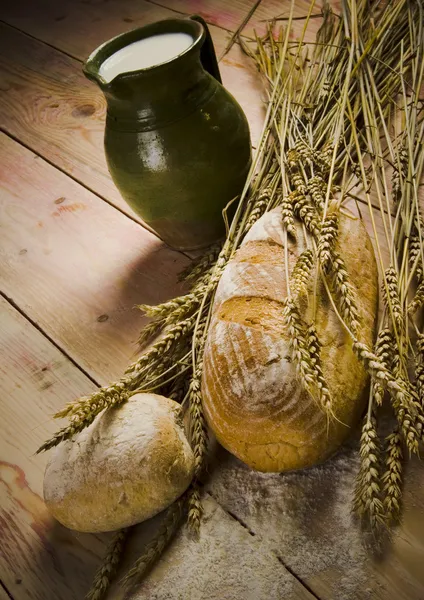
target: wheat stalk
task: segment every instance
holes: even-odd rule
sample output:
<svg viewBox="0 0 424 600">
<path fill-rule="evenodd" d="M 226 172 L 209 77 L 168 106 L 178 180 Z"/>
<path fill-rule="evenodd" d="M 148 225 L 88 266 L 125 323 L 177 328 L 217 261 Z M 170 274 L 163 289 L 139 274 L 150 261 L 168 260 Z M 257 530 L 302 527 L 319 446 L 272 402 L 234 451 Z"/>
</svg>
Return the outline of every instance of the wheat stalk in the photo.
<svg viewBox="0 0 424 600">
<path fill-rule="evenodd" d="M 129 532 L 129 528 L 125 528 L 114 533 L 107 550 L 101 566 L 96 573 L 89 593 L 86 595 L 85 600 L 100 600 L 105 597 L 105 595 L 118 569 L 125 547 L 126 540 Z"/>
</svg>

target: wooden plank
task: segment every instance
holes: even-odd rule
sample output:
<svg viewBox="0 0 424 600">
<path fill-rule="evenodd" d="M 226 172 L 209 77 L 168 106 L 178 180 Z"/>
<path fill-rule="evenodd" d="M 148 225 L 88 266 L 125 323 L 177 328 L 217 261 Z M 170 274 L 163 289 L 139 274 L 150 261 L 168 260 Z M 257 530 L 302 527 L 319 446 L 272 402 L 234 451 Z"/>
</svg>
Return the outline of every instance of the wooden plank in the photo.
<svg viewBox="0 0 424 600">
<path fill-rule="evenodd" d="M 249 37 L 253 37 L 256 32 L 260 36 L 266 32 L 267 26 L 267 22 L 280 17 L 287 19 L 290 12 L 290 0 L 261 0 L 260 4 L 243 30 L 243 34 Z M 297 19 L 292 22 L 293 37 L 297 37 L 301 35 L 305 21 L 298 18 L 308 15 L 311 3 L 310 0 L 296 0 L 293 15 Z M 322 21 L 318 18 L 312 18 L 309 22 L 307 35 L 305 39 L 312 41 Z M 324 4 L 323 0 L 316 0 L 313 9 L 312 14 L 320 14 Z M 337 0 L 330 0 L 329 4 L 335 11 L 340 12 L 340 2 Z M 281 21 L 277 20 L 276 26 L 287 25 L 287 20 Z"/>
<path fill-rule="evenodd" d="M 4 299 L 0 297 L 0 374 L 0 398 L 2 418 L 0 422 L 0 529 L 2 542 L 0 552 L 0 576 L 16 600 L 80 600 L 87 591 L 109 535 L 98 536 L 73 532 L 63 527 L 49 516 L 42 499 L 42 478 L 48 454 L 34 456 L 34 451 L 46 437 L 51 435 L 57 426 L 49 417 L 55 411 L 76 396 L 94 389 L 95 385 Z M 235 520 L 225 513 L 211 497 L 205 501 L 206 517 L 199 544 L 184 529 L 139 590 L 131 598 L 147 597 L 154 599 L 189 598 L 193 600 L 207 597 L 211 600 L 224 598 L 247 598 L 252 588 L 258 592 L 251 600 L 268 600 L 277 590 L 285 589 L 287 600 L 313 600 L 311 596 L 268 550 L 259 543 Z M 156 532 L 161 516 L 140 525 L 129 546 L 125 566 L 129 566 L 140 554 L 144 545 Z M 122 597 L 122 591 L 116 587 L 108 597 L 114 600 Z"/>
<path fill-rule="evenodd" d="M 0 276 L 0 289 L 15 302 L 94 377 L 103 383 L 120 376 L 125 366 L 134 358 L 135 344 L 143 319 L 133 305 L 140 303 L 153 304 L 181 293 L 183 288 L 176 283 L 178 272 L 188 263 L 188 259 L 167 247 L 154 236 L 85 189 L 6 136 L 0 135 L 0 230 L 2 265 Z"/>
<path fill-rule="evenodd" d="M 34 452 L 41 441 L 54 432 L 58 424 L 52 423 L 51 414 L 76 396 L 95 389 L 94 384 L 90 381 L 21 315 L 0 296 L 0 401 L 2 418 L 0 424 L 0 533 L 2 542 L 0 546 L 0 577 L 16 600 L 49 600 L 57 597 L 63 600 L 80 600 L 89 585 L 94 570 L 105 547 L 104 536 L 94 536 L 72 532 L 61 526 L 49 516 L 42 499 L 42 483 L 44 470 L 48 455 L 35 456 Z"/>
<path fill-rule="evenodd" d="M 212 475 L 206 487 L 220 505 L 232 513 L 277 554 L 285 565 L 294 573 L 322 600 L 422 600 L 424 596 L 424 498 L 422 492 L 424 484 L 424 470 L 419 460 L 412 460 L 407 470 L 404 500 L 404 515 L 402 524 L 394 533 L 393 540 L 378 554 L 372 539 L 363 536 L 351 513 L 352 494 L 358 465 L 358 454 L 354 441 L 342 449 L 339 454 L 321 465 L 310 469 L 284 474 L 264 474 L 253 471 L 222 449 L 218 450 L 209 469 Z"/>
<path fill-rule="evenodd" d="M 149 0 L 157 4 L 169 8 L 176 11 L 188 14 L 199 14 L 209 23 L 223 28 L 233 32 L 237 30 L 250 11 L 256 5 L 256 0 L 234 0 L 230 3 L 225 0 L 184 0 L 184 3 L 180 0 Z"/>
</svg>

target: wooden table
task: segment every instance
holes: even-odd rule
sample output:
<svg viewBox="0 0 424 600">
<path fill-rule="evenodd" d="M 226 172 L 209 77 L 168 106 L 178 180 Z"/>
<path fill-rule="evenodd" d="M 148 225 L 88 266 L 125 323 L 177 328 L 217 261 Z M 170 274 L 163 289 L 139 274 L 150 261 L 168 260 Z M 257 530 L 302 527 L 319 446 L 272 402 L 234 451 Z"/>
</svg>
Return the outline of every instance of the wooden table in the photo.
<svg viewBox="0 0 424 600">
<path fill-rule="evenodd" d="M 264 28 L 263 20 L 287 11 L 288 2 L 273 0 L 159 0 L 155 2 L 144 0 L 12 0 L 0 13 L 0 296 L 0 405 L 0 599 L 78 600 L 84 597 L 109 537 L 81 534 L 64 529 L 47 514 L 42 497 L 42 481 L 47 455 L 35 456 L 34 451 L 59 426 L 50 416 L 66 402 L 118 377 L 134 355 L 136 338 L 144 320 L 133 306 L 137 303 L 156 303 L 180 293 L 177 275 L 190 258 L 167 247 L 139 221 L 119 195 L 107 172 L 102 145 L 105 111 L 104 97 L 81 73 L 82 60 L 103 41 L 123 31 L 157 20 L 183 13 L 199 13 L 210 23 L 224 83 L 244 108 L 251 125 L 253 145 L 258 138 L 263 116 L 261 83 L 232 36 L 239 28 L 246 37 Z M 322 467 L 282 476 L 254 473 L 222 450 L 217 452 L 205 492 L 205 516 L 200 541 L 192 540 L 184 529 L 133 598 L 201 600 L 364 599 L 422 600 L 424 596 L 424 520 L 423 499 L 424 469 L 414 460 L 407 475 L 404 522 L 380 557 L 370 554 L 350 513 L 350 497 L 357 464 L 355 449 L 348 447 Z M 140 526 L 129 547 L 127 562 L 132 561 L 155 529 L 156 519 Z M 306 14 L 307 2 L 300 1 L 295 4 L 298 15 Z M 122 598 L 122 591 L 115 586 L 108 598 Z"/>
</svg>

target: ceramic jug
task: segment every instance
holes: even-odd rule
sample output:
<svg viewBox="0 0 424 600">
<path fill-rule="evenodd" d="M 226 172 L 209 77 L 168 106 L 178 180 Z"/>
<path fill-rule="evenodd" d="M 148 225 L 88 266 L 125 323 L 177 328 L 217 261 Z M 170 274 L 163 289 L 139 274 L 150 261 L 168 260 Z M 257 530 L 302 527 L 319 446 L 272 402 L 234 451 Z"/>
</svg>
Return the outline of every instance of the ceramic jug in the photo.
<svg viewBox="0 0 424 600">
<path fill-rule="evenodd" d="M 90 55 L 84 66 L 84 74 L 99 85 L 106 97 L 107 111 L 105 134 L 105 151 L 110 174 L 120 193 L 137 214 L 167 243 L 177 249 L 186 250 L 204 247 L 225 236 L 225 228 L 222 212 L 226 205 L 241 192 L 250 166 L 251 148 L 248 122 L 240 106 L 222 85 L 212 41 L 206 24 L 200 16 L 163 20 L 120 35 L 102 45 Z M 141 56 L 131 56 L 132 48 L 137 48 L 141 49 Z M 125 72 L 120 72 L 120 62 L 128 67 Z M 155 64 L 154 52 L 158 54 L 159 64 Z"/>
</svg>

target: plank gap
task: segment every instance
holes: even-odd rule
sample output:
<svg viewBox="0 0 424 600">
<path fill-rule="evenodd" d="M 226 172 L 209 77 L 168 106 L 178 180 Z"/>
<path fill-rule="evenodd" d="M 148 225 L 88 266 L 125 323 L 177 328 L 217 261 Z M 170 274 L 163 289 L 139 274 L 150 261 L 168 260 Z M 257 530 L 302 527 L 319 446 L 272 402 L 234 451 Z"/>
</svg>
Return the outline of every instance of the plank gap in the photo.
<svg viewBox="0 0 424 600">
<path fill-rule="evenodd" d="M 133 217 L 118 206 L 113 203 L 94 189 L 89 186 L 82 181 L 71 174 L 61 167 L 56 164 L 43 154 L 33 147 L 27 144 L 11 133 L 3 127 L 0 126 L 0 131 L 5 135 L 31 152 L 42 159 L 51 166 L 83 187 L 113 208 L 126 217 L 135 223 L 140 227 L 148 231 L 153 235 L 162 241 L 163 241 L 154 231 Z M 185 256 L 191 260 L 199 254 L 197 253 L 189 253 L 171 248 L 173 250 Z"/>
<path fill-rule="evenodd" d="M 277 553 L 275 553 L 275 555 L 277 559 L 292 576 L 297 579 L 302 586 L 311 594 L 311 596 L 317 600 L 322 600 L 313 590 L 310 586 L 289 567 Z"/>
<path fill-rule="evenodd" d="M 256 533 L 237 515 L 226 507 L 224 507 L 210 490 L 209 489 L 206 493 L 206 494 L 212 497 L 217 504 L 231 517 L 241 525 L 252 537 L 256 537 Z"/>
<path fill-rule="evenodd" d="M 46 41 L 27 32 L 17 27 L 2 19 L 0 19 L 0 24 L 4 25 L 20 33 L 37 42 L 39 42 L 48 47 L 56 51 L 58 51 L 72 59 L 77 61 L 82 65 L 84 61 L 68 52 L 59 48 L 56 46 L 47 42 Z"/>
<path fill-rule="evenodd" d="M 4 583 L 0 579 L 0 590 L 3 590 L 6 595 L 10 600 L 14 600 L 13 596 L 11 594 Z"/>
<path fill-rule="evenodd" d="M 171 8 L 168 6 L 157 1 L 153 0 L 147 0 L 145 1 L 153 5 L 161 7 L 176 13 L 177 14 L 183 15 L 185 16 L 191 14 L 180 10 L 179 10 L 175 8 Z M 215 23 L 210 23 L 206 20 L 207 23 L 225 31 L 230 33 L 234 32 L 230 29 L 224 27 Z M 261 0 L 259 0 L 260 3 Z"/>
<path fill-rule="evenodd" d="M 236 514 L 223 505 L 219 501 L 212 492 L 209 490 L 205 493 L 209 496 L 221 507 L 223 511 L 236 521 L 248 532 L 251 537 L 256 537 L 256 533 Z M 317 596 L 313 590 L 288 566 L 285 563 L 281 557 L 275 552 L 271 551 L 272 553 L 280 563 L 316 600 L 323 600 Z"/>
<path fill-rule="evenodd" d="M 101 386 L 90 373 L 86 370 L 51 337 L 37 322 L 28 315 L 25 312 L 13 299 L 0 289 L 0 296 L 6 301 L 21 315 L 59 351 L 65 357 L 89 379 L 95 385 L 100 388 Z"/>
</svg>

